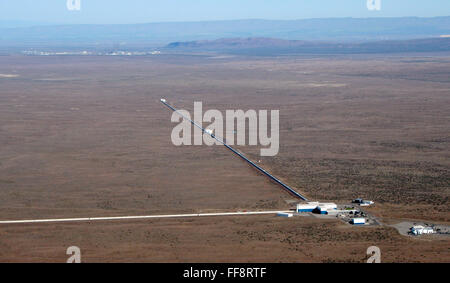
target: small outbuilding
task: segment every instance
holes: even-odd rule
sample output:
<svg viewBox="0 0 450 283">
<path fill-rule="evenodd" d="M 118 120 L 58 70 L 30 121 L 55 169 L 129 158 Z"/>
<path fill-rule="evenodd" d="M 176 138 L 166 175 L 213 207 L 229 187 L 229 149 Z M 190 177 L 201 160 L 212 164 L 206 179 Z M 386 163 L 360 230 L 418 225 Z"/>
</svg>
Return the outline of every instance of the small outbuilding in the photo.
<svg viewBox="0 0 450 283">
<path fill-rule="evenodd" d="M 284 217 L 288 218 L 293 217 L 293 214 L 292 213 L 288 213 L 281 212 L 277 213 L 277 216 L 280 217 Z"/>
<path fill-rule="evenodd" d="M 362 225 L 366 224 L 366 219 L 364 218 L 353 218 L 350 223 L 354 225 Z"/>
</svg>

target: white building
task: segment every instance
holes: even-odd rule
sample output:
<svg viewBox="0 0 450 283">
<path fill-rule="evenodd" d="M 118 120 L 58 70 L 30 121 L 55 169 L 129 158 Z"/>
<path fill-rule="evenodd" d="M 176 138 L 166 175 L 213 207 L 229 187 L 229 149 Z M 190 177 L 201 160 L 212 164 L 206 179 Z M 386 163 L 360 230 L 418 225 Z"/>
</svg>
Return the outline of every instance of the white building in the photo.
<svg viewBox="0 0 450 283">
<path fill-rule="evenodd" d="M 315 212 L 319 213 L 320 214 L 328 214 L 328 211 L 335 210 L 337 210 L 337 205 L 334 203 L 318 203 L 320 204 L 316 207 Z"/>
<path fill-rule="evenodd" d="M 337 205 L 334 203 L 319 203 L 319 207 L 329 210 L 333 209 L 337 209 Z"/>
<path fill-rule="evenodd" d="M 328 211 L 335 210 L 337 209 L 337 205 L 334 203 L 325 203 L 313 202 L 310 202 L 306 203 L 301 203 L 297 204 L 296 212 L 298 213 L 307 212 L 315 212 L 321 214 L 328 214 Z"/>
<path fill-rule="evenodd" d="M 298 203 L 297 205 L 296 212 L 298 213 L 307 212 L 311 212 L 315 209 L 316 209 L 319 204 L 319 202 L 309 202 L 307 203 Z"/>
</svg>

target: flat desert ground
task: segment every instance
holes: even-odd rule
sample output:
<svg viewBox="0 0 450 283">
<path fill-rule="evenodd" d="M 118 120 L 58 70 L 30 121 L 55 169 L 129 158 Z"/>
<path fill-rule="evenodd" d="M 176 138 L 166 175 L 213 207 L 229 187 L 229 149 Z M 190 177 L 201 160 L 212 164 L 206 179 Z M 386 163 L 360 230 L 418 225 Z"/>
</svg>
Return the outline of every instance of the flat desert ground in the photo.
<svg viewBox="0 0 450 283">
<path fill-rule="evenodd" d="M 237 147 L 246 155 L 312 200 L 346 202 L 357 197 L 373 200 L 377 204 L 367 210 L 386 224 L 407 220 L 427 221 L 444 224 L 450 224 L 450 58 L 447 54 L 257 57 L 217 57 L 205 55 L 167 55 L 134 57 L 60 56 L 0 56 L 0 220 L 138 215 L 228 211 L 293 209 L 296 199 L 221 146 L 173 146 L 170 137 L 175 124 L 170 121 L 172 113 L 158 101 L 164 97 L 177 108 L 193 111 L 194 101 L 202 101 L 204 109 L 280 110 L 280 151 L 275 157 L 259 157 L 259 147 L 247 146 Z M 450 262 L 450 242 L 448 237 L 406 237 L 390 226 L 353 227 L 336 219 L 323 220 L 312 217 L 281 218 L 268 215 L 199 218 L 40 224 L 20 224 L 0 225 L 0 262 L 66 262 L 66 247 L 79 246 L 85 262 L 365 262 L 367 248 L 374 245 L 381 248 L 383 262 Z"/>
</svg>

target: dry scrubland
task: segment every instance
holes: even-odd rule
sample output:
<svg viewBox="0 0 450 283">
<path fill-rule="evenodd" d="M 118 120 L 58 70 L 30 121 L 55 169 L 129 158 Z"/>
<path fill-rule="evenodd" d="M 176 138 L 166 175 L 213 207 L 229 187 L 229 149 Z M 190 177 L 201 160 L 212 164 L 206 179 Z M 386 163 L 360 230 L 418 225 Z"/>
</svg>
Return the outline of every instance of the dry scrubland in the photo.
<svg viewBox="0 0 450 283">
<path fill-rule="evenodd" d="M 69 258 L 65 254 L 66 248 L 75 244 L 81 247 L 82 259 L 87 262 L 221 262 L 364 262 L 366 258 L 366 251 L 369 246 L 376 245 L 382 250 L 382 262 L 449 262 L 448 240 L 413 239 L 402 236 L 393 228 L 373 228 L 354 227 L 331 220 L 319 220 L 309 217 L 297 217 L 292 219 L 278 218 L 271 216 L 207 218 L 196 219 L 120 222 L 57 224 L 11 226 L 1 227 L 0 257 L 1 261 L 64 262 Z"/>
<path fill-rule="evenodd" d="M 259 148 L 239 147 L 243 152 L 312 199 L 344 201 L 360 196 L 377 201 L 372 212 L 388 223 L 399 219 L 421 219 L 446 223 L 450 222 L 449 202 L 450 184 L 450 58 L 445 56 L 354 56 L 311 58 L 235 58 L 179 55 L 154 57 L 0 57 L 0 219 L 14 219 L 178 213 L 184 212 L 289 208 L 292 197 L 221 147 L 174 147 L 170 140 L 171 129 L 170 112 L 157 101 L 163 96 L 177 107 L 192 110 L 194 101 L 203 101 L 205 109 L 280 109 L 280 153 L 275 157 L 258 157 Z M 449 240 L 405 239 L 391 227 L 356 228 L 334 221 L 324 221 L 306 217 L 283 219 L 267 216 L 222 218 L 44 225 L 9 225 L 0 227 L 0 261 L 64 261 L 66 247 L 79 244 L 87 261 L 364 261 L 366 248 L 374 244 L 381 247 L 384 261 L 450 261 Z"/>
</svg>

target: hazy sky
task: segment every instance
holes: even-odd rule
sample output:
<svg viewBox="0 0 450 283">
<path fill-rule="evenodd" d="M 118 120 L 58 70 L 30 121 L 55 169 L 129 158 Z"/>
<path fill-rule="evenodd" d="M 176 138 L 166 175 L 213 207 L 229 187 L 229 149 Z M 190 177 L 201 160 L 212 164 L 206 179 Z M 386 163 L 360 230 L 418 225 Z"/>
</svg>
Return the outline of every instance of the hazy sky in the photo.
<svg viewBox="0 0 450 283">
<path fill-rule="evenodd" d="M 329 17 L 377 17 L 418 16 L 424 17 L 437 16 L 450 16 L 450 0 L 381 0 L 381 11 L 370 11 L 367 7 L 367 0 L 157 0 L 81 0 L 81 11 L 68 11 L 66 0 L 0 0 L 0 21 L 9 21 L 13 20 L 54 23 L 133 23 L 179 21 L 227 20 L 236 19 L 295 19 Z"/>
</svg>

